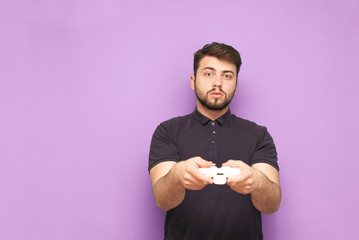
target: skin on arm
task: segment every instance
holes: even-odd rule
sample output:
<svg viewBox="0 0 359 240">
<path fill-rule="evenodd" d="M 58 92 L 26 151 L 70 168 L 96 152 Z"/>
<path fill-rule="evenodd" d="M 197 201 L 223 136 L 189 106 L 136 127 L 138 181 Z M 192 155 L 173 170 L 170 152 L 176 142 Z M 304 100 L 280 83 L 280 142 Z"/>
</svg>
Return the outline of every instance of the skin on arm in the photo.
<svg viewBox="0 0 359 240">
<path fill-rule="evenodd" d="M 278 172 L 275 168 L 268 164 L 264 163 L 258 163 L 251 166 L 246 164 L 242 161 L 236 160 L 230 160 L 223 164 L 223 166 L 230 166 L 239 168 L 241 170 L 241 174 L 227 179 L 227 184 L 235 191 L 242 194 L 251 194 L 251 198 L 254 205 L 258 210 L 264 213 L 269 214 L 276 212 L 279 208 L 281 200 L 281 192 Z"/>
<path fill-rule="evenodd" d="M 186 189 L 193 190 L 199 190 L 208 184 L 212 184 L 213 180 L 209 177 L 199 171 L 198 168 L 203 167 L 210 167 L 213 163 L 203 159 L 200 157 L 195 157 L 187 160 L 178 162 L 168 161 L 160 163 L 155 166 L 150 170 L 150 174 L 154 197 L 159 208 L 167 211 L 181 204 L 185 196 Z"/>
</svg>

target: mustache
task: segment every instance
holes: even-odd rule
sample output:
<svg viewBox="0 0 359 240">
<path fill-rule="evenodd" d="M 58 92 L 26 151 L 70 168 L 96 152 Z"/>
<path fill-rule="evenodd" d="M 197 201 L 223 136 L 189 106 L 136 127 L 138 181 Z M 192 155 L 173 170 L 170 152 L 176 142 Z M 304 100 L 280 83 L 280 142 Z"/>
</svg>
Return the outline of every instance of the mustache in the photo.
<svg viewBox="0 0 359 240">
<path fill-rule="evenodd" d="M 206 93 L 208 94 L 212 93 L 210 92 L 218 91 L 224 94 L 225 95 L 227 95 L 226 92 L 225 92 L 220 88 L 213 88 Z"/>
</svg>

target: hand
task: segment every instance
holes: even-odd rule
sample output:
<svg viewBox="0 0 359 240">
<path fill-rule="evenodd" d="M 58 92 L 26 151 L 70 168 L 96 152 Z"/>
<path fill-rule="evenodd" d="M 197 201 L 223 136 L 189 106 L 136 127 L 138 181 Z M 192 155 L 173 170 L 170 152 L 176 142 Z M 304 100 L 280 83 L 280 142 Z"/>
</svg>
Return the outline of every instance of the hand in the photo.
<svg viewBox="0 0 359 240">
<path fill-rule="evenodd" d="M 213 163 L 205 160 L 200 157 L 194 157 L 184 161 L 182 161 L 176 164 L 174 170 L 177 177 L 185 188 L 191 190 L 199 190 L 201 189 L 208 184 L 213 184 L 213 180 L 198 170 L 198 168 L 205 167 L 210 167 Z"/>
<path fill-rule="evenodd" d="M 241 172 L 240 174 L 236 176 L 230 177 L 227 179 L 227 185 L 229 185 L 231 189 L 239 193 L 243 194 L 247 194 L 251 193 L 260 187 L 263 175 L 260 171 L 253 168 L 248 165 L 242 161 L 238 160 L 230 160 L 225 163 L 221 166 L 235 167 L 239 168 Z"/>
</svg>

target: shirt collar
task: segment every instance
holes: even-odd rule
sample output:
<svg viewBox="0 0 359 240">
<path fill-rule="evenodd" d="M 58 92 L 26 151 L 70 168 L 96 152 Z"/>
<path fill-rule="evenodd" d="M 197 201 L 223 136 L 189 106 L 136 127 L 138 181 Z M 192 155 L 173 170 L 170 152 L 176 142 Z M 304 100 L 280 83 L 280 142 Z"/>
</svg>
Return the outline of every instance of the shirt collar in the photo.
<svg viewBox="0 0 359 240">
<path fill-rule="evenodd" d="M 197 106 L 192 114 L 203 126 L 212 120 L 208 118 L 200 113 L 197 109 Z M 217 122 L 221 125 L 225 124 L 224 123 L 231 115 L 230 109 L 228 109 L 228 111 L 221 116 L 215 120 L 213 120 Z"/>
</svg>

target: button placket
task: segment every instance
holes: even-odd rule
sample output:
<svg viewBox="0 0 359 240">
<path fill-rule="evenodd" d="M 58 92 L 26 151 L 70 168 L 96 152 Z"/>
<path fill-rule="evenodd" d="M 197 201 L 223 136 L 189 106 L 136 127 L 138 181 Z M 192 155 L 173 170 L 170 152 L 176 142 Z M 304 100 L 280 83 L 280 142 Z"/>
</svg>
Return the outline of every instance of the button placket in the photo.
<svg viewBox="0 0 359 240">
<path fill-rule="evenodd" d="M 217 123 L 214 121 L 212 121 L 210 125 L 210 155 L 213 156 L 217 156 Z"/>
</svg>

